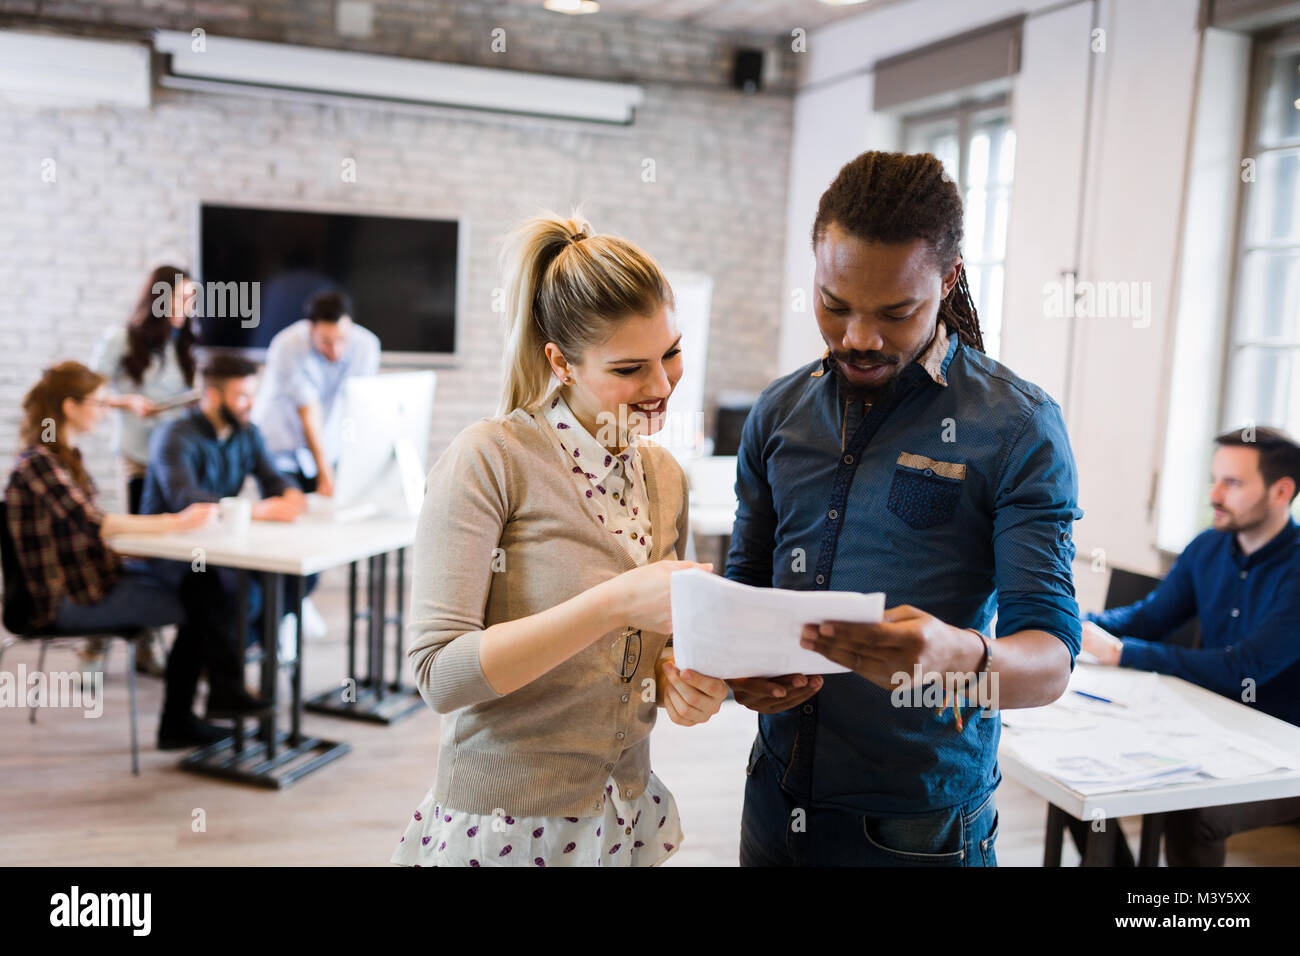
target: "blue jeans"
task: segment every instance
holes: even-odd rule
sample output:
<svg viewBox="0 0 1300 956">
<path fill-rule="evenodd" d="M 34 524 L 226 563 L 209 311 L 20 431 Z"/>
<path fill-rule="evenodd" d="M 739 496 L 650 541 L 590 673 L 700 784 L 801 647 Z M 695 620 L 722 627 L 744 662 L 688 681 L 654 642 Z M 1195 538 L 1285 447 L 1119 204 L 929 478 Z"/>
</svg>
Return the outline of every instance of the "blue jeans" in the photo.
<svg viewBox="0 0 1300 956">
<path fill-rule="evenodd" d="M 91 605 L 78 605 L 64 596 L 57 607 L 54 625 L 61 630 L 104 630 L 119 629 L 127 631 L 179 623 L 185 617 L 181 602 L 175 586 L 142 569 L 128 565 L 126 573 L 98 603 Z"/>
<path fill-rule="evenodd" d="M 994 846 L 999 825 L 993 790 L 959 807 L 902 816 L 852 813 L 844 810 L 801 806 L 799 801 L 782 788 L 776 764 L 757 742 L 750 757 L 741 826 L 740 865 L 752 866 L 996 866 Z"/>
</svg>

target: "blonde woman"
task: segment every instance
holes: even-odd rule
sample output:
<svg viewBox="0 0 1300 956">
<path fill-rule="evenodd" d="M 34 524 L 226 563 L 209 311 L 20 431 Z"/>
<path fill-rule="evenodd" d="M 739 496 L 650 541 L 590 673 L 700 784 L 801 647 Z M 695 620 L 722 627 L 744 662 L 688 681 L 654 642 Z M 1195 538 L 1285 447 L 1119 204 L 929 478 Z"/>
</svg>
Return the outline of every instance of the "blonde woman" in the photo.
<svg viewBox="0 0 1300 956">
<path fill-rule="evenodd" d="M 687 491 L 683 472 L 667 451 L 636 439 L 660 428 L 682 367 L 680 337 L 670 315 L 673 293 L 656 263 L 630 242 L 593 232 L 577 214 L 568 220 L 550 214 L 528 221 L 511 235 L 505 248 L 508 322 L 507 371 L 499 415 L 466 428 L 430 472 L 415 543 L 409 656 L 423 699 L 444 716 L 435 782 L 409 822 L 391 862 L 410 865 L 649 866 L 664 862 L 683 840 L 673 797 L 650 770 L 648 736 L 660 706 L 679 725 L 704 722 L 717 712 L 727 692 L 722 680 L 676 669 L 665 651 L 671 629 L 669 575 L 696 564 L 680 560 L 687 537 Z"/>
</svg>

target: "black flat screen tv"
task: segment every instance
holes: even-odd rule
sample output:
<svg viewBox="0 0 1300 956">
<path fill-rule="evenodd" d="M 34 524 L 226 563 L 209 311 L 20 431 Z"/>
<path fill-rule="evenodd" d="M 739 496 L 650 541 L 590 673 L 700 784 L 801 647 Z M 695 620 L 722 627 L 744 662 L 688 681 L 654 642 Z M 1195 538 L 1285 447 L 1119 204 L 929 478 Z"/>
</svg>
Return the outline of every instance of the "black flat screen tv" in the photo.
<svg viewBox="0 0 1300 956">
<path fill-rule="evenodd" d="M 200 260 L 196 271 L 206 293 L 214 283 L 258 283 L 258 321 L 204 314 L 200 321 L 200 344 L 208 347 L 263 350 L 277 332 L 302 318 L 307 299 L 319 291 L 337 289 L 348 293 L 353 303 L 353 319 L 379 336 L 384 353 L 450 354 L 455 352 L 460 224 L 456 221 L 377 215 L 259 208 L 203 203 L 200 208 Z M 250 302 L 252 291 L 240 293 Z"/>
</svg>

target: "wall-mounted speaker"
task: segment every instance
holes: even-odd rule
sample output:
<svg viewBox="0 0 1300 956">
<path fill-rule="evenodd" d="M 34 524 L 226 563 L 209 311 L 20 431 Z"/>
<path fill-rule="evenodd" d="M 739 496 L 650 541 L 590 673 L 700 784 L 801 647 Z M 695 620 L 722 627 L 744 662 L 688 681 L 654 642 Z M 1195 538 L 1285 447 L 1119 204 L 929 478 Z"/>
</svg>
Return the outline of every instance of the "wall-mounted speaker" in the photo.
<svg viewBox="0 0 1300 956">
<path fill-rule="evenodd" d="M 764 53 L 761 49 L 746 48 L 736 50 L 733 74 L 733 85 L 739 90 L 748 94 L 756 93 L 761 90 L 764 58 Z"/>
</svg>

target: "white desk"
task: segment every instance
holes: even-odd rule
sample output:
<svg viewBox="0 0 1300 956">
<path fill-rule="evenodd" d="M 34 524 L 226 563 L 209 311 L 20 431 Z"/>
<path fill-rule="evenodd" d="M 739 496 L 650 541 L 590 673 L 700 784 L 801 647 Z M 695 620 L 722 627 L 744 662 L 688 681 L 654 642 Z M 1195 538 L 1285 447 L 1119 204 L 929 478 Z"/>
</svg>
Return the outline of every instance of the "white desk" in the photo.
<svg viewBox="0 0 1300 956">
<path fill-rule="evenodd" d="M 687 475 L 690 491 L 689 516 L 692 531 L 695 537 L 720 537 L 729 541 L 738 504 L 735 493 L 737 462 L 736 456 L 713 456 L 687 459 L 681 463 Z M 727 545 L 724 541 L 722 558 L 725 563 Z"/>
<path fill-rule="evenodd" d="M 692 503 L 689 514 L 691 528 L 696 536 L 715 536 L 729 539 L 733 529 L 734 519 L 737 503 L 729 505 L 713 505 L 697 506 Z"/>
<path fill-rule="evenodd" d="M 293 665 L 289 731 L 283 732 L 276 727 L 276 711 L 261 721 L 260 741 L 246 745 L 241 721 L 236 721 L 233 736 L 200 749 L 182 759 L 183 769 L 266 787 L 282 788 L 350 751 L 347 744 L 302 735 L 300 727 L 303 704 L 301 681 L 304 652 L 301 606 L 304 576 L 350 564 L 349 676 L 360 693 L 350 695 L 333 688 L 320 697 L 343 697 L 346 703 L 334 708 L 328 700 L 313 710 L 359 717 L 395 701 L 407 713 L 413 709 L 410 694 L 393 693 L 407 690 L 400 685 L 402 550 L 414 542 L 415 518 L 376 517 L 337 523 L 327 516 L 309 514 L 292 523 L 253 521 L 247 533 L 235 535 L 217 526 L 166 534 L 124 534 L 112 536 L 107 542 L 116 552 L 129 557 L 162 559 L 239 569 L 238 607 L 248 608 L 248 571 L 263 575 L 262 645 L 262 692 L 265 699 L 277 706 L 278 644 L 282 576 L 288 576 L 298 624 L 296 656 Z M 387 554 L 398 552 L 398 679 L 388 685 L 383 676 Z M 356 680 L 355 629 L 359 617 L 369 620 L 369 673 L 364 682 Z M 369 607 L 359 615 L 356 606 L 356 562 L 365 559 L 370 562 Z M 237 612 L 241 656 L 247 643 L 248 613 Z M 382 723 L 394 718 L 385 710 Z"/>
<path fill-rule="evenodd" d="M 415 518 L 375 517 L 340 523 L 323 516 L 308 514 L 293 522 L 253 521 L 247 534 L 235 535 L 214 526 L 186 532 L 163 534 L 121 534 L 112 536 L 108 543 L 115 551 L 128 556 L 169 559 L 191 563 L 200 549 L 206 562 L 216 566 L 302 576 L 313 574 L 372 556 L 408 547 L 414 541 Z"/>
<path fill-rule="evenodd" d="M 1153 788 L 1084 795 L 1019 760 L 1011 747 L 1018 732 L 1004 726 L 998 761 L 1005 775 L 1043 797 L 1049 804 L 1045 865 L 1059 865 L 1063 820 L 1052 812 L 1066 813 L 1077 819 L 1090 821 L 1098 810 L 1108 819 L 1137 815 L 1145 815 L 1141 865 L 1157 865 L 1160 831 L 1146 827 L 1151 815 L 1187 809 L 1300 796 L 1300 770 L 1281 770 L 1239 779 L 1207 779 Z M 1300 754 L 1300 728 L 1186 681 L 1166 675 L 1156 675 L 1159 682 L 1197 710 L 1227 729 L 1257 737 L 1288 753 Z M 1120 668 L 1114 673 L 1145 677 L 1145 673 Z M 1119 827 L 1106 828 L 1117 835 Z"/>
</svg>

